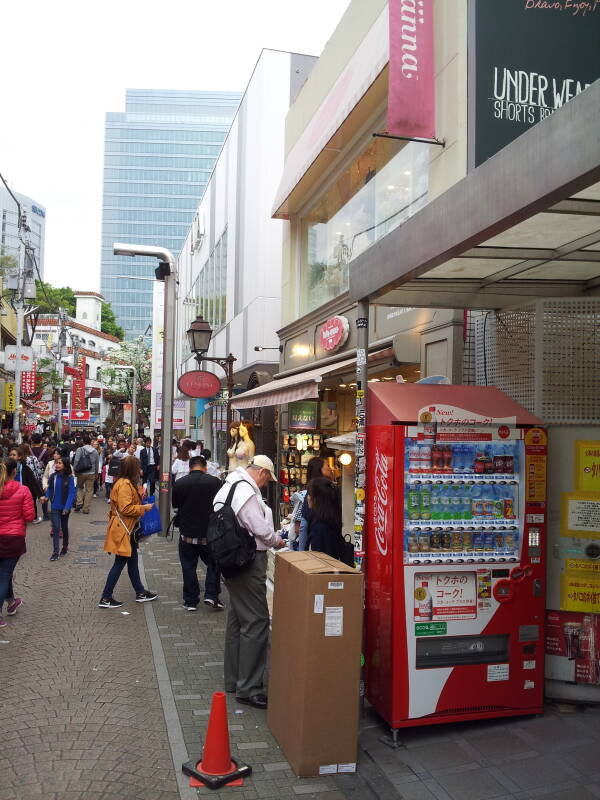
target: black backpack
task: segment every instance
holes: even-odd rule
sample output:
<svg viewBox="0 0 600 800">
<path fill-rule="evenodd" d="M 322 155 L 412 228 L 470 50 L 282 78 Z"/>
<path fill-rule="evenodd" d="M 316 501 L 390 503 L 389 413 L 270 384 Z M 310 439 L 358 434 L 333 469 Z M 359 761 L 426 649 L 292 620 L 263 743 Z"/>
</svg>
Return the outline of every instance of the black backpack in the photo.
<svg viewBox="0 0 600 800">
<path fill-rule="evenodd" d="M 234 482 L 222 506 L 211 514 L 207 529 L 207 546 L 210 554 L 225 578 L 231 578 L 253 562 L 256 554 L 256 542 L 254 536 L 249 533 L 247 529 L 240 525 L 231 506 L 231 501 L 237 485 L 242 482 L 252 485 L 246 480 Z"/>
<path fill-rule="evenodd" d="M 75 474 L 82 474 L 91 473 L 93 468 L 92 463 L 91 454 L 82 447 L 79 452 L 79 457 L 76 468 L 74 470 Z"/>
</svg>

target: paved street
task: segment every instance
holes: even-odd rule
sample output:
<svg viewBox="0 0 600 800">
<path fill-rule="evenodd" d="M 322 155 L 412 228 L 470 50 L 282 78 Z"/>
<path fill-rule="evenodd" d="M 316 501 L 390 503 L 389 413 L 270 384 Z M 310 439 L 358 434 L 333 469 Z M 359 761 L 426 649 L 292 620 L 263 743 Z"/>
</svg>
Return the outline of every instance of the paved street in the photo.
<svg viewBox="0 0 600 800">
<path fill-rule="evenodd" d="M 265 713 L 239 706 L 227 695 L 233 755 L 252 765 L 254 773 L 242 788 L 190 790 L 179 769 L 182 762 L 199 756 L 213 690 L 222 689 L 221 670 L 225 615 L 202 607 L 193 615 L 180 607 L 180 575 L 176 544 L 156 537 L 143 546 L 143 563 L 147 586 L 161 594 L 158 602 L 137 605 L 125 574 L 114 593 L 126 605 L 115 611 L 97 609 L 97 602 L 111 559 L 102 552 L 107 505 L 96 499 L 90 516 L 71 515 L 72 547 L 68 557 L 50 564 L 49 523 L 28 529 L 28 553 L 16 570 L 16 590 L 26 603 L 0 632 L 2 699 L 0 706 L 3 746 L 0 755 L 0 800 L 50 799 L 189 800 L 198 796 L 256 798 L 314 798 L 368 800 L 375 798 L 415 800 L 465 800 L 542 798 L 560 800 L 600 798 L 600 708 L 564 713 L 551 706 L 543 717 L 434 727 L 404 732 L 397 751 L 381 741 L 387 731 L 378 718 L 366 711 L 361 722 L 359 775 L 297 780 L 265 725 Z"/>
</svg>

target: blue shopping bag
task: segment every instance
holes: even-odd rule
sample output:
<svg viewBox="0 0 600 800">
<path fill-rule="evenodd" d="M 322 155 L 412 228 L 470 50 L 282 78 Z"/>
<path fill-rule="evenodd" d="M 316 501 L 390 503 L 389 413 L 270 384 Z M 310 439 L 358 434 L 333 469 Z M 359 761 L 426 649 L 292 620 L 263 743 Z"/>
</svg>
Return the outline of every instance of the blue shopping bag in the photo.
<svg viewBox="0 0 600 800">
<path fill-rule="evenodd" d="M 144 500 L 144 503 L 152 503 L 153 507 L 140 518 L 139 539 L 144 538 L 162 531 L 159 509 L 155 504 L 155 496 L 150 496 Z"/>
</svg>

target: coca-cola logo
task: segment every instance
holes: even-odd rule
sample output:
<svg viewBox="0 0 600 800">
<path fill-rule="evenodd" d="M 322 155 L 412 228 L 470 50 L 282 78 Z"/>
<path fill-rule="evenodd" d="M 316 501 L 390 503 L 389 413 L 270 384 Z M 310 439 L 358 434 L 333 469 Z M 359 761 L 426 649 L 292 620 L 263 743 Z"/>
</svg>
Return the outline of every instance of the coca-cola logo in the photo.
<svg viewBox="0 0 600 800">
<path fill-rule="evenodd" d="M 375 456 L 374 485 L 374 498 L 373 523 L 375 539 L 378 549 L 382 556 L 387 556 L 388 546 L 386 532 L 388 525 L 389 478 L 389 464 L 388 457 L 376 449 Z"/>
</svg>

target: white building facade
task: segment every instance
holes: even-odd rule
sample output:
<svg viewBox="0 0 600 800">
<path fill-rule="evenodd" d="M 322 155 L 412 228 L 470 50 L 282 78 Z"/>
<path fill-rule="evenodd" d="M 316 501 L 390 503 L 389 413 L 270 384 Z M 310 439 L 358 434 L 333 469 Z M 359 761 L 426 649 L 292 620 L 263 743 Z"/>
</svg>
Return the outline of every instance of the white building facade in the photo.
<svg viewBox="0 0 600 800">
<path fill-rule="evenodd" d="M 101 380 L 101 370 L 105 360 L 111 351 L 119 350 L 119 339 L 100 330 L 103 296 L 94 292 L 74 292 L 76 299 L 76 318 L 66 317 L 66 352 L 63 356 L 64 363 L 72 364 L 73 346 L 77 345 L 79 354 L 86 357 L 86 395 L 87 407 L 90 411 L 90 426 L 101 425 L 110 413 L 110 405 L 105 398 L 105 389 Z M 60 329 L 58 315 L 45 314 L 39 316 L 32 343 L 34 355 L 37 359 L 44 359 L 57 351 Z M 66 375 L 64 389 L 68 388 L 69 380 Z"/>
<path fill-rule="evenodd" d="M 177 304 L 176 369 L 177 376 L 198 366 L 189 349 L 185 333 L 195 316 L 203 315 L 214 331 L 208 356 L 223 357 L 230 353 L 234 354 L 236 392 L 269 378 L 279 364 L 279 343 L 276 333 L 281 323 L 281 271 L 283 232 L 288 222 L 270 219 L 272 200 L 283 168 L 285 115 L 316 61 L 313 57 L 263 49 L 254 69 L 235 118 L 178 259 L 178 300 Z M 190 401 L 190 434 L 203 439 L 218 460 L 224 464 L 226 404 L 218 399 L 198 418 L 201 407 Z M 260 448 L 260 434 L 271 424 L 266 420 L 254 420 Z M 223 370 L 207 362 L 205 368 L 217 374 L 225 387 Z"/>
</svg>

